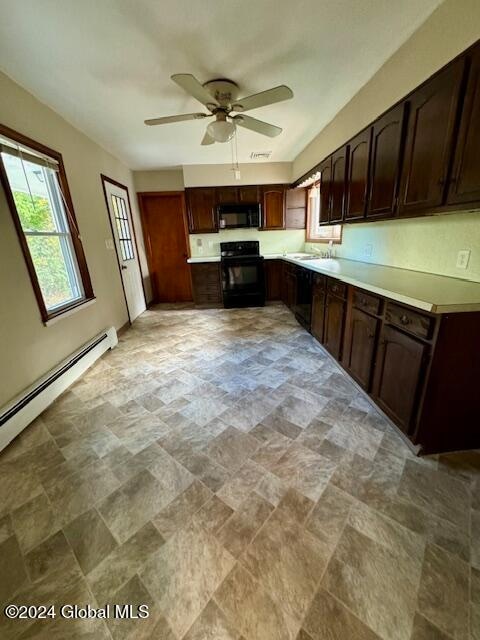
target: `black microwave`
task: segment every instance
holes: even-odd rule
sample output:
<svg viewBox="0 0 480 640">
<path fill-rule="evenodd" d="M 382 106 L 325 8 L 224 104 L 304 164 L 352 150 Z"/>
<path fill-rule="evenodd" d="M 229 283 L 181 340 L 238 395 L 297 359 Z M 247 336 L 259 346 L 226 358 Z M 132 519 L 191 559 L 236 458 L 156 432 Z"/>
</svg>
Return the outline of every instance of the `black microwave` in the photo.
<svg viewBox="0 0 480 640">
<path fill-rule="evenodd" d="M 261 225 L 261 206 L 258 202 L 251 204 L 226 204 L 218 205 L 217 210 L 218 226 L 219 230 L 225 229 L 242 228 L 259 228 Z"/>
</svg>

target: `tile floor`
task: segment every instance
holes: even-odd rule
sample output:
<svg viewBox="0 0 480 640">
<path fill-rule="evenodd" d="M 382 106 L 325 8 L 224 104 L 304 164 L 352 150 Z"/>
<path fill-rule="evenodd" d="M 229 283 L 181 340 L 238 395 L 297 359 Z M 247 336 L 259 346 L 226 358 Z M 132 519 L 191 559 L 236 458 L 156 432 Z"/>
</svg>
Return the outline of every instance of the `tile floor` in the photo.
<svg viewBox="0 0 480 640">
<path fill-rule="evenodd" d="M 480 452 L 417 459 L 344 374 L 281 304 L 253 310 L 195 310 L 161 307 L 143 314 L 112 350 L 0 455 L 0 603 L 65 603 L 98 606 L 108 603 L 149 604 L 151 616 L 143 621 L 10 621 L 0 613 L 0 638 L 61 638 L 187 640 L 480 640 Z"/>
</svg>

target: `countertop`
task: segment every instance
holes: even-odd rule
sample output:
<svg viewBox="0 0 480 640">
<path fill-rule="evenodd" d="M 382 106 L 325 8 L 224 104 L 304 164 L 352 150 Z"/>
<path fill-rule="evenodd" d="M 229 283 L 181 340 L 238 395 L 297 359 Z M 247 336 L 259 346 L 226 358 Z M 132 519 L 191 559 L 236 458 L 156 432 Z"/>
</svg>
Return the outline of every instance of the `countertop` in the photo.
<svg viewBox="0 0 480 640">
<path fill-rule="evenodd" d="M 428 312 L 440 314 L 462 312 L 480 311 L 480 283 L 434 274 L 343 259 L 319 259 L 303 261 L 298 257 L 309 255 L 299 252 L 292 254 L 272 254 L 264 255 L 265 259 L 280 259 L 337 279 L 346 283 Z M 198 257 L 188 259 L 188 263 L 220 262 L 220 256 Z"/>
</svg>

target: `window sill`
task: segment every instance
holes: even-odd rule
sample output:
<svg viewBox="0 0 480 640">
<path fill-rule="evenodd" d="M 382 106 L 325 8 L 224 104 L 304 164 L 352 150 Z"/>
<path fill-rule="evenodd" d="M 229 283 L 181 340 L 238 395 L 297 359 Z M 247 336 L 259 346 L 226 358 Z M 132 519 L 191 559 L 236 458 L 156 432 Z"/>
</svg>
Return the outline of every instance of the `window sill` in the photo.
<svg viewBox="0 0 480 640">
<path fill-rule="evenodd" d="M 343 240 L 336 238 L 309 238 L 307 237 L 305 241 L 305 242 L 312 243 L 322 243 L 327 244 L 331 241 L 335 244 L 341 244 Z"/>
<path fill-rule="evenodd" d="M 94 297 L 88 299 L 82 300 L 73 306 L 71 306 L 62 311 L 60 311 L 55 315 L 50 318 L 42 323 L 47 327 L 52 325 L 63 319 L 72 315 L 78 311 L 82 310 L 92 305 L 96 302 L 96 298 Z"/>
</svg>

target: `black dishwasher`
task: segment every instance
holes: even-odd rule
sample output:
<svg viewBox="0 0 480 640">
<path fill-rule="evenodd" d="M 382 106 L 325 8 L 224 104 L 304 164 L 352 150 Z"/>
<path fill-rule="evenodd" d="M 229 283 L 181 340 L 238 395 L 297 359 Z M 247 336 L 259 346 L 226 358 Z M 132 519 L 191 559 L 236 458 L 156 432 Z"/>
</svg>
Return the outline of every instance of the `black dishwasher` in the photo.
<svg viewBox="0 0 480 640">
<path fill-rule="evenodd" d="M 308 269 L 297 266 L 296 273 L 296 299 L 294 309 L 295 315 L 299 323 L 309 331 L 311 327 L 312 290 L 312 285 L 313 273 Z"/>
</svg>

